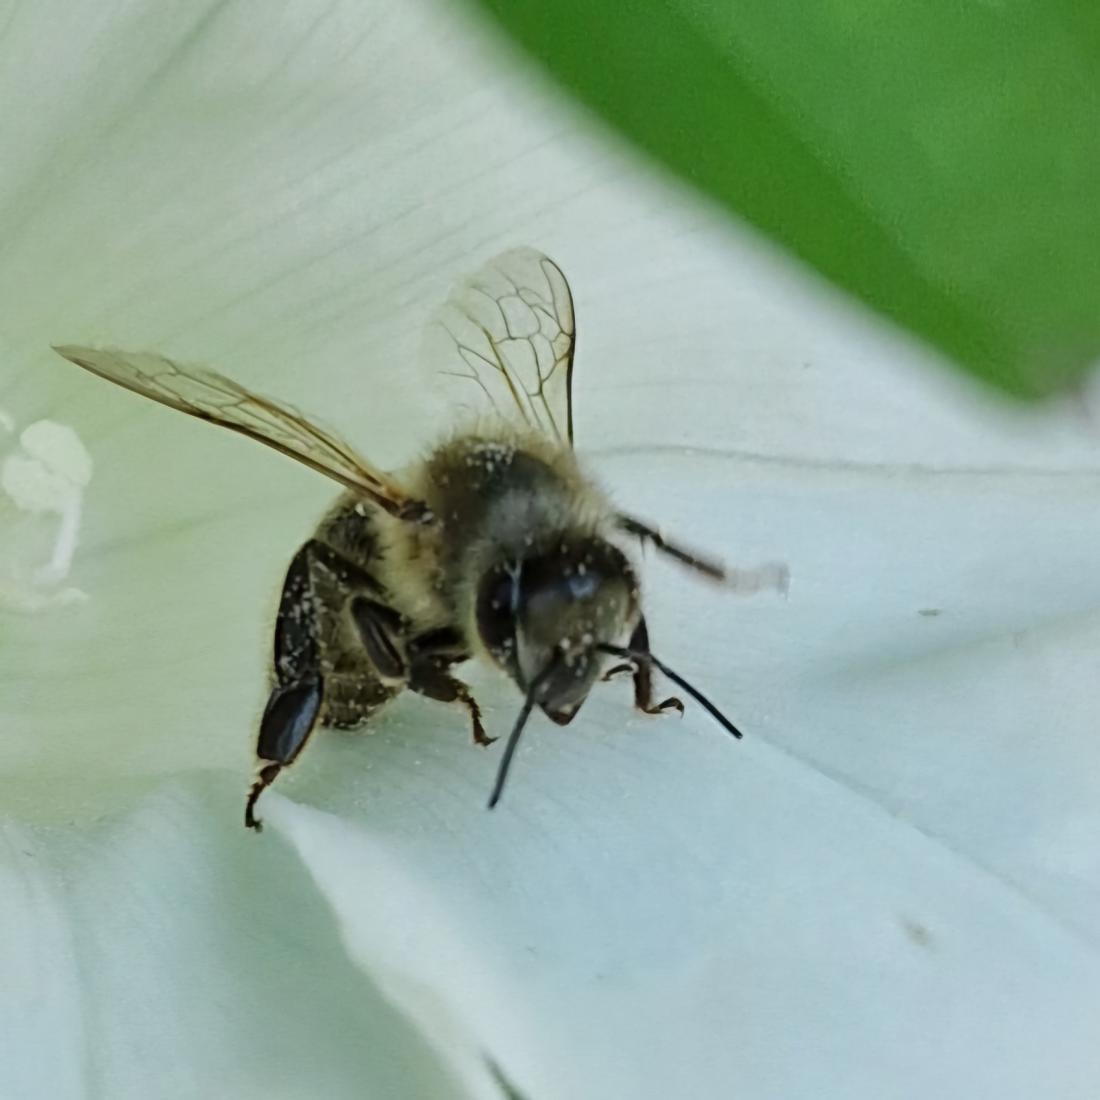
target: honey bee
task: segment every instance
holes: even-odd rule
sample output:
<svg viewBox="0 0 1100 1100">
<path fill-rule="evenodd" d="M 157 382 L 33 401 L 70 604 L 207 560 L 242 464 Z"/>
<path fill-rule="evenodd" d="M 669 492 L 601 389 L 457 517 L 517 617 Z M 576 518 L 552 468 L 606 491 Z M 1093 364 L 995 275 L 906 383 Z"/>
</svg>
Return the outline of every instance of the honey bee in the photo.
<svg viewBox="0 0 1100 1100">
<path fill-rule="evenodd" d="M 684 708 L 678 697 L 653 701 L 654 668 L 695 698 L 734 738 L 742 734 L 711 702 L 651 653 L 637 571 L 626 548 L 640 540 L 715 581 L 737 580 L 741 589 L 784 581 L 782 566 L 735 573 L 666 539 L 657 529 L 619 511 L 579 466 L 574 453 L 572 390 L 576 329 L 571 289 L 560 268 L 545 255 L 525 247 L 499 255 L 452 293 L 432 329 L 455 359 L 437 380 L 466 394 L 459 404 L 482 418 L 439 442 L 424 459 L 396 474 L 382 472 L 335 435 L 290 408 L 202 368 L 180 365 L 160 355 L 74 346 L 56 346 L 58 354 L 95 374 L 167 406 L 258 440 L 340 483 L 345 489 L 289 563 L 275 620 L 270 694 L 259 723 L 256 776 L 246 798 L 245 826 L 260 831 L 255 803 L 281 772 L 296 761 L 316 727 L 357 728 L 404 689 L 466 708 L 475 744 L 490 745 L 479 706 L 454 667 L 478 656 L 503 669 L 523 693 L 523 704 L 506 743 L 488 805 L 497 805 L 521 734 L 535 706 L 559 726 L 573 720 L 598 678 L 631 673 L 636 707 L 649 715 Z M 622 662 L 604 674 L 607 656 Z"/>
</svg>

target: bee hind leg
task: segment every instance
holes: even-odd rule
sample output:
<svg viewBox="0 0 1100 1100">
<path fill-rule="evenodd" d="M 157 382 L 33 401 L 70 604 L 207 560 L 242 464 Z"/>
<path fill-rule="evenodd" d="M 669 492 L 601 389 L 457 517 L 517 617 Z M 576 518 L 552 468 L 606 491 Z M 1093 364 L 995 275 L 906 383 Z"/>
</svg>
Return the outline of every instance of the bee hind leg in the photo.
<svg viewBox="0 0 1100 1100">
<path fill-rule="evenodd" d="M 318 675 L 313 678 L 276 687 L 271 693 L 262 718 L 256 752 L 262 762 L 248 795 L 245 811 L 245 826 L 258 832 L 262 831 L 262 821 L 255 816 L 255 806 L 262 792 L 271 785 L 283 769 L 293 763 L 304 747 L 316 726 L 324 693 L 323 679 Z"/>
<path fill-rule="evenodd" d="M 274 636 L 274 663 L 275 683 L 261 719 L 256 751 L 260 766 L 246 802 L 245 826 L 259 832 L 263 824 L 255 815 L 256 803 L 263 791 L 272 784 L 282 770 L 292 764 L 305 746 L 318 720 L 324 695 L 324 683 L 322 678 L 317 601 L 314 595 L 314 571 L 317 567 L 319 552 L 326 549 L 315 540 L 310 540 L 299 549 L 289 565 L 281 595 Z"/>
</svg>

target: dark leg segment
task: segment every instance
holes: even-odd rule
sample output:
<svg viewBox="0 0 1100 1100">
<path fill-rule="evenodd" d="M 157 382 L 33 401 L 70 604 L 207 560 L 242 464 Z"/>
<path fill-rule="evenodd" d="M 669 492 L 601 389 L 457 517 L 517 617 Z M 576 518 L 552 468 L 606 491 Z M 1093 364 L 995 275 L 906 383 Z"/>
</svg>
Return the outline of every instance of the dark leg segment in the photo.
<svg viewBox="0 0 1100 1100">
<path fill-rule="evenodd" d="M 467 685 L 451 675 L 447 670 L 451 665 L 465 659 L 466 655 L 459 649 L 453 632 L 437 632 L 440 637 L 426 636 L 411 643 L 408 687 L 419 694 L 440 702 L 459 702 L 467 708 L 471 719 L 474 744 L 486 746 L 497 740 L 486 735 L 481 719 L 481 712 Z"/>
<path fill-rule="evenodd" d="M 293 763 L 306 744 L 317 722 L 324 694 L 314 581 L 314 569 L 325 568 L 345 582 L 376 584 L 368 575 L 317 540 L 309 540 L 294 556 L 287 571 L 276 622 L 273 653 L 276 684 L 269 698 L 261 720 L 256 752 L 262 763 L 247 800 L 245 818 L 246 827 L 260 831 L 263 825 L 254 813 L 257 800 L 283 769 Z"/>
<path fill-rule="evenodd" d="M 402 635 L 404 624 L 401 615 L 390 608 L 364 596 L 355 596 L 351 602 L 350 612 L 369 660 L 380 675 L 392 679 L 404 679 L 406 672 L 406 663 L 398 647 L 397 640 Z"/>
<path fill-rule="evenodd" d="M 264 766 L 258 771 L 256 780 L 250 788 L 246 803 L 245 814 L 245 826 L 258 832 L 262 832 L 262 820 L 255 816 L 255 806 L 262 792 L 271 785 L 282 769 L 282 765 L 273 763 Z"/>
<path fill-rule="evenodd" d="M 675 710 L 682 714 L 685 706 L 678 697 L 669 697 L 655 705 L 652 700 L 653 690 L 652 667 L 648 662 L 638 661 L 631 664 L 616 666 L 605 675 L 605 679 L 628 669 L 633 671 L 635 698 L 634 707 L 648 714 L 657 714 L 670 710 Z M 649 642 L 647 626 L 644 617 L 641 615 L 629 641 L 628 648 L 637 652 L 649 653 Z"/>
<path fill-rule="evenodd" d="M 601 682 L 608 682 L 623 674 L 635 672 L 635 665 L 631 663 L 623 663 L 613 667 L 604 673 L 601 678 Z"/>
<path fill-rule="evenodd" d="M 254 807 L 263 790 L 270 786 L 283 768 L 293 763 L 306 744 L 315 726 L 321 707 L 324 691 L 323 679 L 318 671 L 314 676 L 275 688 L 270 696 L 261 721 L 257 744 L 257 756 L 264 762 L 249 793 L 246 806 L 245 825 L 260 832 L 263 824 L 254 814 Z"/>
<path fill-rule="evenodd" d="M 475 744 L 487 745 L 496 740 L 485 735 L 480 709 L 466 685 L 449 674 L 448 669 L 468 656 L 456 631 L 442 628 L 405 642 L 408 623 L 399 613 L 373 597 L 383 596 L 383 590 L 366 571 L 320 540 L 312 539 L 302 546 L 288 568 L 277 618 L 274 641 L 275 684 L 261 720 L 256 752 L 262 764 L 246 801 L 245 825 L 258 831 L 262 828 L 254 809 L 261 794 L 302 751 L 318 721 L 325 698 L 318 614 L 317 573 L 329 574 L 341 589 L 353 592 L 348 610 L 366 656 L 380 678 L 371 682 L 377 690 L 358 708 L 345 706 L 355 721 L 342 714 L 336 725 L 356 725 L 365 713 L 384 702 L 404 685 L 431 699 L 464 704 L 470 714 Z M 342 673 L 333 673 L 332 689 L 340 696 Z"/>
</svg>

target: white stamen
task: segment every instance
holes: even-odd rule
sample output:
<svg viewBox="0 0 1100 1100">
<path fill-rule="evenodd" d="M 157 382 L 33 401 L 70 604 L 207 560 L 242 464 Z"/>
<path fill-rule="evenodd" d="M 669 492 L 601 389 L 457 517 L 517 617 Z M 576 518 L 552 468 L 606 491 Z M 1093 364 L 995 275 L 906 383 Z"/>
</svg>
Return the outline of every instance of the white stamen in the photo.
<svg viewBox="0 0 1100 1100">
<path fill-rule="evenodd" d="M 87 487 L 92 475 L 93 465 L 91 457 L 77 434 L 71 427 L 49 420 L 40 420 L 27 427 L 20 435 L 20 442 L 24 450 L 58 475 L 79 488 Z"/>
<path fill-rule="evenodd" d="M 70 571 L 76 548 L 82 511 L 82 493 L 76 491 L 60 512 L 60 522 L 51 557 L 48 563 L 35 572 L 35 583 L 45 586 L 55 585 L 66 578 Z"/>
<path fill-rule="evenodd" d="M 0 521 L 8 530 L 2 542 L 7 553 L 0 563 L 0 606 L 31 612 L 70 604 L 88 598 L 80 589 L 60 586 L 70 572 L 78 542 L 83 502 L 83 490 L 92 477 L 93 461 L 74 430 L 52 421 L 42 420 L 31 425 L 20 434 L 20 449 L 8 455 L 0 466 L 0 487 L 23 517 L 17 517 L 11 509 L 0 508 Z M 41 516 L 59 516 L 46 562 L 37 564 L 18 559 L 41 555 L 44 532 Z M 4 413 L 0 422 L 7 431 L 14 429 L 10 418 Z"/>
</svg>

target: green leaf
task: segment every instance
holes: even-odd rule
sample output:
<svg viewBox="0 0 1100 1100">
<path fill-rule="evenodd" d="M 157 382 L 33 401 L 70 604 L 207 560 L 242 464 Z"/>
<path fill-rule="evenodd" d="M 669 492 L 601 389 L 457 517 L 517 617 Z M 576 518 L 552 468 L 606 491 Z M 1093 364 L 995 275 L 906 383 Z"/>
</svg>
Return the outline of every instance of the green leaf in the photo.
<svg viewBox="0 0 1100 1100">
<path fill-rule="evenodd" d="M 933 343 L 973 373 L 1015 395 L 1036 397 L 1067 385 L 1097 357 L 1100 346 L 1100 8 L 1091 0 L 1030 0 L 960 4 L 953 0 L 826 0 L 813 4 L 784 0 L 759 5 L 686 0 L 616 3 L 587 0 L 479 0 L 480 4 L 569 90 L 658 159 L 870 305 Z"/>
</svg>

